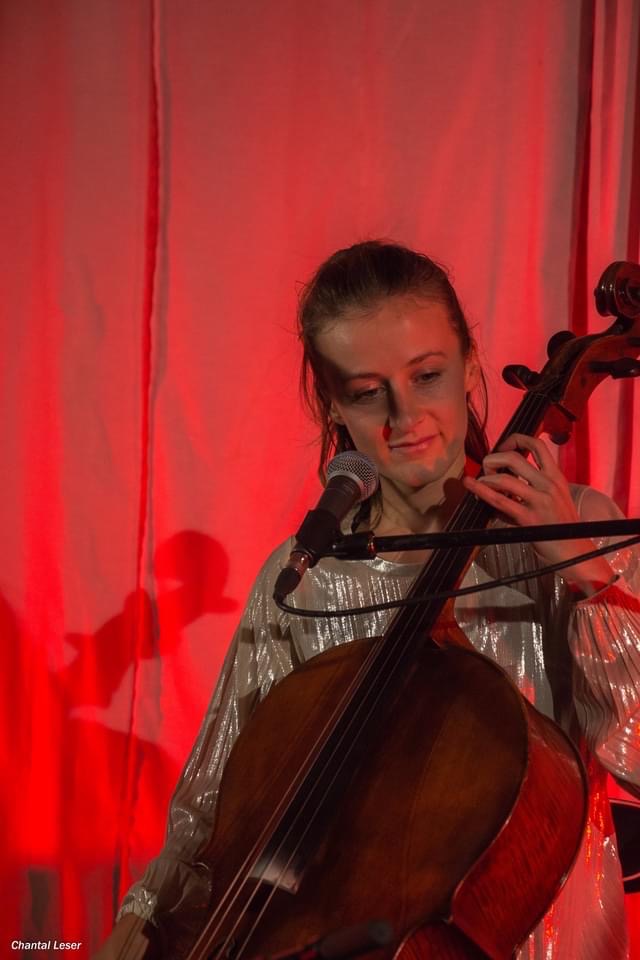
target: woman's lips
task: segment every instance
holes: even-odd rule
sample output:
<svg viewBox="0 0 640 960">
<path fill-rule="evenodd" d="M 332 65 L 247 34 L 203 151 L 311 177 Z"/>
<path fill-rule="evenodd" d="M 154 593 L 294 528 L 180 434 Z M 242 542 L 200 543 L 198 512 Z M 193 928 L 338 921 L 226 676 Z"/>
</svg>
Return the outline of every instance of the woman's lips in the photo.
<svg viewBox="0 0 640 960">
<path fill-rule="evenodd" d="M 435 435 L 417 439 L 414 441 L 405 441 L 388 444 L 389 448 L 392 454 L 407 455 L 423 453 L 428 448 L 435 438 Z"/>
</svg>

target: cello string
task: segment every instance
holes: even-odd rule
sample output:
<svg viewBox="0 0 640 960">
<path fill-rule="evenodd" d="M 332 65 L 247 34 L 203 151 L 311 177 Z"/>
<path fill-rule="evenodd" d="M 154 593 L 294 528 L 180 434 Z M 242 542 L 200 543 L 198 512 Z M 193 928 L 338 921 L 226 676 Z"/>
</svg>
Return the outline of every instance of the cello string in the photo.
<svg viewBox="0 0 640 960">
<path fill-rule="evenodd" d="M 386 651 L 387 655 L 384 659 L 383 667 L 395 653 L 398 641 L 389 646 L 381 643 L 375 645 L 371 652 L 358 670 L 348 690 L 336 706 L 334 714 L 338 713 L 338 722 L 344 715 L 353 697 L 351 688 L 361 686 L 361 678 L 371 671 L 372 666 Z M 456 564 L 456 552 L 446 551 L 442 550 L 431 556 L 435 558 L 433 565 L 441 578 L 451 574 L 453 568 Z M 470 520 L 479 517 L 484 505 L 477 501 L 471 501 L 466 497 L 458 507 L 452 516 L 450 523 L 447 525 L 447 529 L 451 529 L 457 521 L 459 522 L 465 511 L 466 505 L 471 503 L 471 509 L 466 511 L 470 513 Z M 367 705 L 365 700 L 358 707 L 353 717 L 349 718 L 347 727 L 341 735 L 325 763 L 325 769 L 335 757 L 345 738 L 358 718 L 358 713 Z M 280 851 L 284 842 L 288 837 L 292 830 L 296 825 L 296 819 L 300 818 L 301 814 L 310 798 L 308 794 L 307 799 L 283 838 L 280 844 L 265 867 L 263 871 L 263 877 L 258 883 L 264 882 L 264 871 L 272 864 L 274 859 Z M 367 721 L 375 710 L 376 706 L 387 687 L 396 668 L 394 665 L 391 675 L 388 675 L 387 679 L 373 702 L 369 704 L 369 708 L 368 713 L 362 726 L 364 727 Z M 281 869 L 280 878 L 282 878 L 297 853 L 307 831 L 310 827 L 314 817 L 312 817 L 301 837 L 299 837 L 297 844 L 294 848 L 289 860 Z M 316 755 L 322 744 L 323 736 L 318 736 L 312 748 L 308 753 L 301 767 L 300 775 L 304 777 L 304 764 L 313 759 L 315 749 Z M 531 427 L 523 422 L 522 426 L 516 429 L 517 413 L 510 425 L 510 429 L 505 430 L 505 435 L 516 432 L 530 432 Z M 276 880 L 276 886 L 272 888 L 271 894 L 257 918 L 245 942 L 240 949 L 244 949 L 248 940 L 267 907 L 276 889 L 278 889 Z M 407 618 L 410 622 L 415 619 L 419 621 L 422 619 L 424 611 L 411 611 Z M 346 759 L 343 753 L 343 760 L 328 787 L 325 788 L 324 797 L 321 798 L 320 805 L 327 794 Z M 289 801 L 281 817 L 284 816 L 291 805 L 291 801 Z M 329 725 L 328 722 L 320 733 L 325 733 Z M 303 781 L 298 789 L 302 789 L 305 785 Z M 243 915 L 247 911 L 248 903 L 243 911 Z M 542 407 L 546 402 L 544 398 L 542 398 Z M 535 411 L 534 422 L 539 411 Z M 441 563 L 443 554 L 445 562 Z M 390 630 L 394 628 L 394 623 L 392 623 Z M 263 831 L 263 837 L 266 832 L 266 827 Z M 427 568 L 432 565 L 428 561 Z M 257 846 L 262 838 L 258 838 Z M 335 722 L 330 725 L 335 728 Z M 438 563 L 440 563 L 440 570 L 438 570 Z M 250 855 L 246 860 L 251 859 Z M 239 922 L 240 917 L 235 925 Z M 426 569 L 422 573 L 426 573 Z"/>
</svg>

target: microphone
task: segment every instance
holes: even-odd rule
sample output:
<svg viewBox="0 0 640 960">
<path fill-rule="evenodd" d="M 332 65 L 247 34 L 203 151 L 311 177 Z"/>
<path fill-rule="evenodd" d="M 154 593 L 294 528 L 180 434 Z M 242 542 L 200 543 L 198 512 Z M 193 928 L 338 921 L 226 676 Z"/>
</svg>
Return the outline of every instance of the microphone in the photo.
<svg viewBox="0 0 640 960">
<path fill-rule="evenodd" d="M 315 565 L 321 553 L 329 547 L 339 534 L 341 521 L 356 504 L 370 497 L 377 490 L 378 480 L 377 468 L 369 457 L 356 451 L 349 451 L 337 455 L 330 463 L 327 472 L 327 483 L 315 509 L 308 512 L 296 535 L 296 543 L 285 566 L 278 575 L 274 589 L 274 600 L 279 603 L 296 588 L 307 569 Z"/>
</svg>

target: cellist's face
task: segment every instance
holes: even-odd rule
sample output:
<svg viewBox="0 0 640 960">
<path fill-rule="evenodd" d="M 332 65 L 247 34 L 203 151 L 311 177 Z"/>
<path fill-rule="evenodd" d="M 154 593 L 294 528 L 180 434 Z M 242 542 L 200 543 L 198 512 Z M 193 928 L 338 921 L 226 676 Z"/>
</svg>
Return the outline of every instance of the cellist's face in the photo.
<svg viewBox="0 0 640 960">
<path fill-rule="evenodd" d="M 331 413 L 335 422 L 346 426 L 358 450 L 369 455 L 375 462 L 381 475 L 403 493 L 410 494 L 425 486 L 462 473 L 465 458 L 464 445 L 467 427 L 467 395 L 476 384 L 479 373 L 475 353 L 463 357 L 458 335 L 451 324 L 446 306 L 438 301 L 417 299 L 411 296 L 393 296 L 368 313 L 352 315 L 332 322 L 316 337 L 316 347 L 327 363 L 332 399 Z"/>
</svg>

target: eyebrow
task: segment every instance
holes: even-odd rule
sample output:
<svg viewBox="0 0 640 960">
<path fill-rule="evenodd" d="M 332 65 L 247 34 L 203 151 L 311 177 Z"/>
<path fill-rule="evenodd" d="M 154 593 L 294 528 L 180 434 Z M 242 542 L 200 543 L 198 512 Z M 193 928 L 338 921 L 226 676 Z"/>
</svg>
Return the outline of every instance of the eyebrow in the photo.
<svg viewBox="0 0 640 960">
<path fill-rule="evenodd" d="M 418 364 L 426 359 L 435 358 L 446 358 L 447 354 L 443 351 L 428 351 L 408 361 L 406 366 L 410 367 Z M 342 375 L 345 380 L 363 379 L 370 378 L 382 378 L 381 374 L 372 371 L 364 372 L 359 372 L 349 373 L 343 370 Z"/>
</svg>

